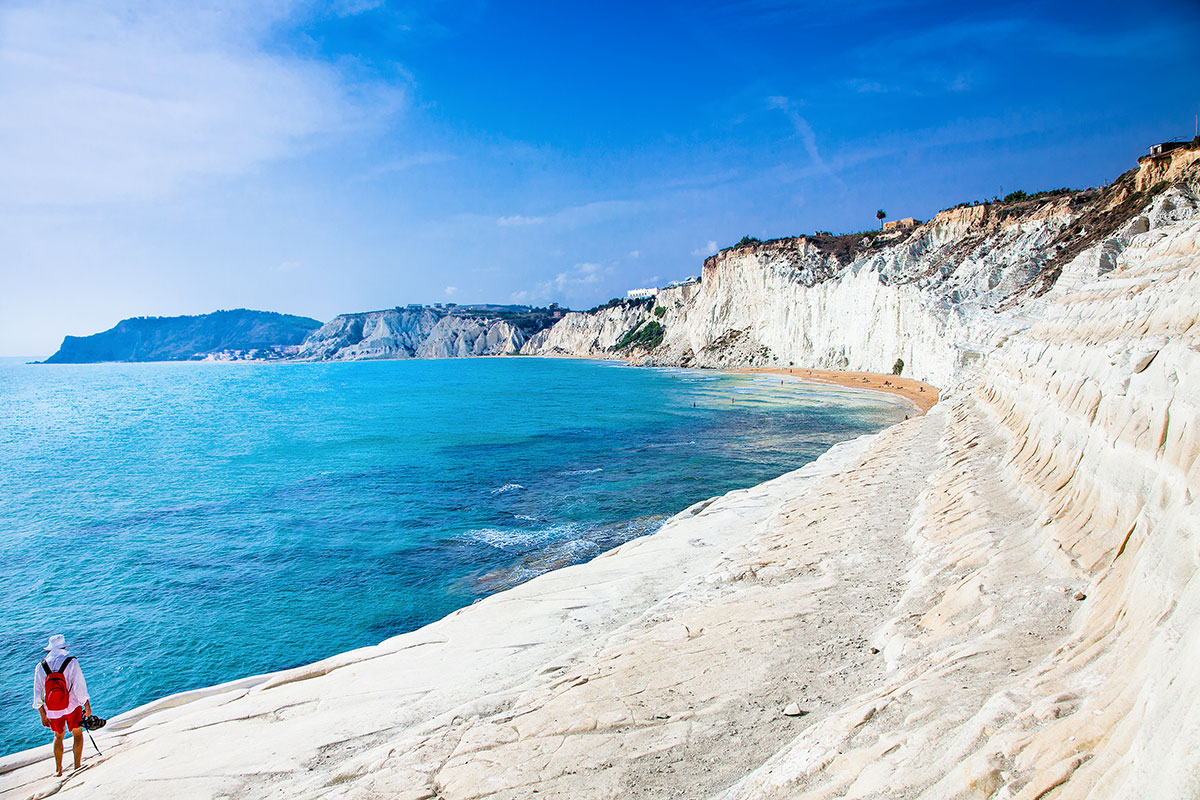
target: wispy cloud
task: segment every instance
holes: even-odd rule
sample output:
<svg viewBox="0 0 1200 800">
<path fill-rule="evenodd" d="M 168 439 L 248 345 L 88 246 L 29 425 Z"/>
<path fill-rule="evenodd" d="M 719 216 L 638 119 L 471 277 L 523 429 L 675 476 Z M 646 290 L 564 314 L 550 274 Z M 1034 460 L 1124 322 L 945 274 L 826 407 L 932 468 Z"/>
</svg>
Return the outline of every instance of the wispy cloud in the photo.
<svg viewBox="0 0 1200 800">
<path fill-rule="evenodd" d="M 710 240 L 703 246 L 690 251 L 692 256 L 701 257 L 706 257 L 717 252 L 718 248 L 717 242 L 714 240 Z"/>
<path fill-rule="evenodd" d="M 381 7 L 386 4 L 386 0 L 336 0 L 330 4 L 332 12 L 339 16 L 356 16 Z"/>
<path fill-rule="evenodd" d="M 359 175 L 351 179 L 351 183 L 375 180 L 383 177 L 408 171 L 419 167 L 450 162 L 457 158 L 453 154 L 434 152 L 424 152 L 401 157 L 380 163 Z"/>
<path fill-rule="evenodd" d="M 837 179 L 835 173 L 825 162 L 818 148 L 815 133 L 806 119 L 799 114 L 794 103 L 787 97 L 777 96 L 767 97 L 768 108 L 780 110 L 787 117 L 800 140 L 812 164 L 819 171 Z"/>
<path fill-rule="evenodd" d="M 539 225 L 543 224 L 547 221 L 547 217 L 541 216 L 531 216 L 513 215 L 511 216 L 503 216 L 496 219 L 496 225 L 503 227 L 509 227 L 535 225 Z"/>
<path fill-rule="evenodd" d="M 557 229 L 571 229 L 604 222 L 639 212 L 647 206 L 644 201 L 622 200 L 604 200 L 566 207 L 554 212 L 540 215 L 515 214 L 494 218 L 494 224 L 501 227 L 514 227 L 545 226 Z M 466 219 L 492 219 L 482 218 L 477 215 L 462 215 Z"/>
<path fill-rule="evenodd" d="M 560 272 L 550 284 L 559 292 L 568 292 L 574 289 L 593 285 L 601 281 L 601 273 L 605 270 L 600 264 L 592 262 L 577 263 L 572 271 L 566 272 Z"/>
<path fill-rule="evenodd" d="M 1031 14 L 977 19 L 956 20 L 919 27 L 882 28 L 880 34 L 861 43 L 849 54 L 859 74 L 844 81 L 843 86 L 856 93 L 890 93 L 923 97 L 972 91 L 986 84 L 1010 80 L 1010 73 L 1002 66 L 1009 61 L 1049 59 L 1060 56 L 1092 62 L 1170 62 L 1185 55 L 1187 37 L 1178 35 L 1180 28 L 1194 27 L 1194 22 L 1182 17 L 1169 24 L 1149 16 L 1142 25 L 1116 30 L 1089 31 Z"/>
<path fill-rule="evenodd" d="M 552 279 L 539 283 L 531 289 L 515 292 L 510 296 L 513 302 L 539 302 L 577 299 L 591 294 L 604 280 L 613 274 L 613 269 L 594 262 L 583 262 L 575 264 L 571 269 L 559 272 Z"/>
<path fill-rule="evenodd" d="M 863 18 L 872 17 L 895 8 L 907 8 L 910 14 L 913 4 L 910 0 L 858 0 L 852 3 L 828 3 L 821 0 L 716 0 L 705 4 L 713 15 L 729 24 L 760 26 L 772 26 L 802 22 L 809 27 L 828 27 Z"/>
<path fill-rule="evenodd" d="M 403 90 L 346 79 L 333 65 L 265 49 L 272 27 L 285 22 L 295 9 L 285 0 L 239 5 L 214 1 L 172 5 L 146 1 L 118 6 L 96 0 L 64 0 L 45 4 L 9 3 L 0 12 L 0 91 L 0 175 L 0 202 L 41 205 L 58 205 L 153 199 L 199 177 L 238 175 L 266 162 L 302 153 L 328 136 L 362 129 L 400 110 L 405 103 Z"/>
</svg>

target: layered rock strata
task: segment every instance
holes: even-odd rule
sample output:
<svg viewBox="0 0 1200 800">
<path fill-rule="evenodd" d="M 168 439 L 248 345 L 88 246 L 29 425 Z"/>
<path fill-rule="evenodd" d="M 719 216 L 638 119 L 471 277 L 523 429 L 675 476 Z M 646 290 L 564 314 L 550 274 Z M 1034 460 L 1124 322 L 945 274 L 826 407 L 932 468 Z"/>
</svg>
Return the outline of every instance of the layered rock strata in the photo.
<svg viewBox="0 0 1200 800">
<path fill-rule="evenodd" d="M 650 318 L 652 306 L 644 302 L 623 302 L 591 312 L 569 312 L 552 327 L 536 334 L 520 349 L 523 354 L 554 356 L 577 356 L 599 358 L 611 358 L 614 354 L 614 347 L 625 334 Z"/>
<path fill-rule="evenodd" d="M 656 534 L 625 545 L 585 565 L 549 573 L 409 634 L 312 665 L 164 701 L 110 722 L 105 756 L 62 782 L 47 777 L 48 751 L 19 754 L 0 763 L 0 794 L 7 796 L 123 797 L 576 798 L 670 797 L 749 798 L 1200 798 L 1200 516 L 1200 221 L 1180 219 L 1193 189 L 1184 185 L 1137 204 L 1085 266 L 1070 257 L 1054 286 L 1005 312 L 1010 321 L 972 361 L 955 360 L 949 389 L 931 413 L 840 446 L 799 472 L 689 508 Z"/>
<path fill-rule="evenodd" d="M 1135 235 L 1197 216 L 1200 202 L 1196 189 L 1200 151 L 1180 150 L 1170 159 L 1150 162 L 1100 189 L 1054 194 L 1017 203 L 992 203 L 948 209 L 913 230 L 887 234 L 833 237 L 822 235 L 748 243 L 721 251 L 704 262 L 701 284 L 661 290 L 653 305 L 663 308 L 664 340 L 652 349 L 614 352 L 612 348 L 622 335 L 650 319 L 650 308 L 571 315 L 524 345 L 522 353 L 630 358 L 637 363 L 721 368 L 755 366 L 800 367 L 890 372 L 898 358 L 905 363 L 905 374 L 941 386 L 1012 332 L 1024 328 L 1053 299 L 1109 271 Z"/>
<path fill-rule="evenodd" d="M 294 355 L 294 359 L 327 361 L 416 358 L 438 358 L 516 354 L 529 337 L 526 332 L 509 321 L 481 314 L 452 313 L 432 307 L 416 307 L 340 315 L 309 335 Z"/>
</svg>

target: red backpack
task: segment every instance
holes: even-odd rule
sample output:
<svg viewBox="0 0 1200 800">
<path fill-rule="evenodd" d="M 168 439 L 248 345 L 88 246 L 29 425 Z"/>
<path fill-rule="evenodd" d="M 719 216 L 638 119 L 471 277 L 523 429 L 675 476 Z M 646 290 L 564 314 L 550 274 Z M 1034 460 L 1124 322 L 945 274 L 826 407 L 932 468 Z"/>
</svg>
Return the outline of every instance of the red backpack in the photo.
<svg viewBox="0 0 1200 800">
<path fill-rule="evenodd" d="M 44 700 L 46 709 L 50 711 L 64 711 L 68 709 L 70 695 L 69 688 L 64 672 L 69 663 L 73 660 L 74 656 L 67 656 L 60 665 L 57 671 L 51 671 L 47 660 L 42 662 L 42 667 L 46 674 L 44 689 Z"/>
</svg>

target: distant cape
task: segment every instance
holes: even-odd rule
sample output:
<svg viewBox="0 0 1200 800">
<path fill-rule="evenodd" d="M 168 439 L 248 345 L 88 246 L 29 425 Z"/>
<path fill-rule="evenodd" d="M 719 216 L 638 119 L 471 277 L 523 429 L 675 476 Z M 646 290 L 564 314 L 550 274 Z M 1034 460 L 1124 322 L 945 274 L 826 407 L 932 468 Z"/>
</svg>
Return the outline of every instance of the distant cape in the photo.
<svg viewBox="0 0 1200 800">
<path fill-rule="evenodd" d="M 234 309 L 193 316 L 159 317 L 138 317 L 123 320 L 109 330 L 87 336 L 66 336 L 59 350 L 43 363 L 49 364 L 199 360 L 215 356 L 242 355 L 259 359 L 282 355 L 286 349 L 297 346 L 323 323 L 315 319 L 266 311 Z"/>
</svg>

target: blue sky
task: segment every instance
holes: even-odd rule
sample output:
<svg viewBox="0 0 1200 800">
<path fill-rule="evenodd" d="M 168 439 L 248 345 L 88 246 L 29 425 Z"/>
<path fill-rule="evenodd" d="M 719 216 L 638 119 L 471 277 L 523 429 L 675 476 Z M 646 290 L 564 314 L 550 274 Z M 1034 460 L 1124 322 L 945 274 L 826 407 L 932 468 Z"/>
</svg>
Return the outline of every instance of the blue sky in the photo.
<svg viewBox="0 0 1200 800">
<path fill-rule="evenodd" d="M 952 204 L 1013 190 L 1104 184 L 1128 168 L 1152 141 L 1191 135 L 1200 99 L 1200 3 L 1169 1 L 1139 8 L 1127 3 L 832 3 L 743 0 L 654 4 L 302 2 L 5 2 L 0 7 L 0 332 L 0 355 L 47 356 L 66 334 L 91 334 L 133 315 L 172 315 L 248 306 L 330 319 L 335 314 L 416 302 L 552 302 L 584 308 L 635 287 L 697 274 L 703 257 L 749 233 L 760 238 L 873 227 L 875 209 L 925 218 Z"/>
</svg>

